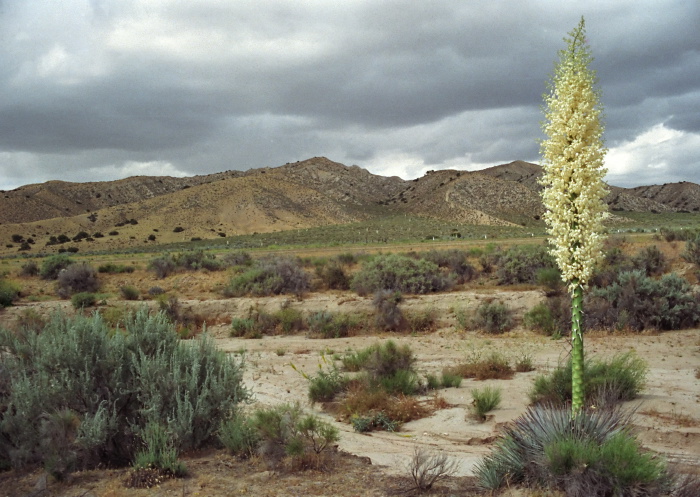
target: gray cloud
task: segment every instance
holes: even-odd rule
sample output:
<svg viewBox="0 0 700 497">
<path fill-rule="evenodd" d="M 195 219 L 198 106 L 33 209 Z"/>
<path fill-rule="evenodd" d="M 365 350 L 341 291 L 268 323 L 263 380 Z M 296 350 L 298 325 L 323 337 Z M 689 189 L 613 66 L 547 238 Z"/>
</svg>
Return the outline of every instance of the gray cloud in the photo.
<svg viewBox="0 0 700 497">
<path fill-rule="evenodd" d="M 571 7 L 549 0 L 513 2 L 394 1 L 376 2 L 236 1 L 201 0 L 197 2 L 126 0 L 35 2 L 7 0 L 0 5 L 0 89 L 0 189 L 53 179 L 92 181 L 130 174 L 201 174 L 224 170 L 278 165 L 322 154 L 346 164 L 358 164 L 378 173 L 421 174 L 422 169 L 448 167 L 471 169 L 518 159 L 537 161 L 541 96 L 564 36 L 584 14 L 606 107 L 608 145 L 611 149 L 610 180 L 622 185 L 683 179 L 700 182 L 700 150 L 694 148 L 700 129 L 700 43 L 695 30 L 700 21 L 700 6 L 683 0 L 651 1 L 618 0 L 593 7 Z M 655 149 L 647 133 L 678 131 L 668 138 L 662 167 L 647 158 Z"/>
</svg>

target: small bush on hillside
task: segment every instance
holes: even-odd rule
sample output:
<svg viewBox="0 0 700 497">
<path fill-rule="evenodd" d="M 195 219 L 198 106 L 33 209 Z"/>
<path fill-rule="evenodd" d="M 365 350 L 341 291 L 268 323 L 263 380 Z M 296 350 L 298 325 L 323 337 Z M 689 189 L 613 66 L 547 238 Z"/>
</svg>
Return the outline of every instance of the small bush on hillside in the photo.
<svg viewBox="0 0 700 497">
<path fill-rule="evenodd" d="M 223 268 L 223 264 L 215 258 L 213 254 L 206 253 L 202 250 L 193 250 L 173 255 L 173 260 L 176 266 L 185 270 L 194 271 L 204 269 L 211 271 L 221 270 Z"/>
<path fill-rule="evenodd" d="M 385 330 L 397 331 L 405 326 L 405 319 L 398 305 L 402 300 L 401 292 L 396 291 L 384 290 L 380 290 L 375 293 L 372 303 L 375 309 L 375 322 L 378 328 Z"/>
<path fill-rule="evenodd" d="M 152 259 L 151 260 L 148 265 L 148 269 L 154 272 L 158 278 L 163 279 L 169 276 L 175 272 L 177 268 L 177 266 L 171 254 L 165 254 Z"/>
<path fill-rule="evenodd" d="M 33 276 L 37 276 L 39 273 L 39 268 L 35 261 L 29 261 L 23 265 L 20 271 L 20 275 L 29 277 Z"/>
<path fill-rule="evenodd" d="M 236 266 L 250 266 L 254 263 L 252 257 L 249 252 L 243 251 L 233 251 L 223 255 L 222 259 L 222 263 L 227 266 L 235 267 Z"/>
<path fill-rule="evenodd" d="M 135 271 L 135 267 L 132 265 L 126 265 L 110 263 L 107 263 L 102 265 L 98 266 L 98 272 L 100 273 L 113 274 L 132 273 Z"/>
<path fill-rule="evenodd" d="M 586 327 L 590 329 L 630 329 L 636 331 L 647 329 L 670 330 L 694 327 L 700 320 L 700 301 L 689 283 L 674 273 L 668 274 L 657 280 L 650 278 L 640 270 L 627 272 L 622 272 L 612 284 L 603 288 L 594 288 L 589 292 L 584 307 L 589 311 L 584 315 Z"/>
<path fill-rule="evenodd" d="M 586 404 L 598 407 L 603 407 L 636 398 L 643 388 L 648 370 L 646 363 L 641 359 L 630 352 L 613 357 L 610 361 L 594 360 L 590 359 L 585 362 L 583 373 L 584 392 Z M 559 367 L 548 374 L 537 377 L 530 395 L 530 401 L 537 404 L 556 405 L 562 405 L 571 401 L 571 360 L 564 365 Z"/>
<path fill-rule="evenodd" d="M 537 275 L 540 270 L 548 268 L 556 268 L 556 263 L 547 246 L 539 245 L 528 245 L 526 246 L 514 246 L 503 252 L 497 259 L 497 264 L 496 276 L 500 285 L 509 285 L 523 283 L 528 283 L 533 284 L 537 283 Z"/>
<path fill-rule="evenodd" d="M 700 235 L 696 235 L 695 237 L 690 239 L 687 241 L 685 250 L 682 255 L 682 258 L 688 262 L 692 263 L 696 266 L 700 266 Z"/>
<path fill-rule="evenodd" d="M 0 307 L 9 307 L 18 298 L 19 294 L 19 287 L 15 284 L 0 277 Z"/>
<path fill-rule="evenodd" d="M 95 294 L 90 292 L 80 292 L 75 294 L 71 298 L 71 302 L 72 306 L 76 309 L 85 309 L 83 308 L 94 306 L 97 300 Z"/>
<path fill-rule="evenodd" d="M 63 298 L 67 298 L 76 293 L 87 292 L 96 292 L 100 287 L 100 282 L 94 269 L 89 265 L 85 263 L 76 263 L 69 266 L 60 272 L 57 279 L 58 295 Z"/>
<path fill-rule="evenodd" d="M 490 454 L 476 465 L 475 473 L 481 487 L 493 491 L 503 487 L 522 484 L 532 487 L 556 489 L 575 497 L 616 495 L 622 497 L 666 495 L 671 485 L 664 461 L 643 450 L 630 430 L 630 417 L 615 410 L 603 410 L 583 411 L 572 417 L 570 408 L 555 409 L 546 407 L 533 407 L 508 426 Z"/>
<path fill-rule="evenodd" d="M 409 257 L 395 254 L 379 255 L 363 265 L 362 269 L 353 277 L 351 284 L 352 289 L 362 296 L 382 290 L 396 291 L 404 293 L 421 294 L 446 290 L 453 285 L 452 279 L 442 274 L 436 264 L 422 259 L 417 260 Z"/>
<path fill-rule="evenodd" d="M 346 375 L 342 374 L 336 366 L 332 364 L 326 370 L 319 365 L 319 369 L 315 375 L 306 377 L 309 381 L 309 399 L 312 402 L 329 402 L 334 400 L 335 396 L 347 388 L 348 380 Z"/>
<path fill-rule="evenodd" d="M 138 300 L 140 295 L 139 291 L 134 286 L 127 285 L 120 287 L 120 292 L 122 296 L 125 300 L 132 300 L 130 301 Z"/>
<path fill-rule="evenodd" d="M 656 245 L 651 245 L 640 250 L 632 260 L 633 264 L 635 268 L 641 270 L 648 276 L 657 276 L 665 273 L 668 268 L 669 263 L 665 255 L 660 251 Z"/>
<path fill-rule="evenodd" d="M 564 290 L 564 284 L 561 275 L 561 271 L 555 267 L 546 267 L 538 270 L 536 274 L 536 283 L 544 287 L 547 291 L 548 295 L 558 294 Z"/>
<path fill-rule="evenodd" d="M 182 345 L 164 314 L 151 315 L 143 308 L 124 319 L 123 332 L 113 333 L 100 316 L 66 318 L 56 314 L 41 332 L 27 330 L 19 335 L 0 328 L 0 346 L 4 351 L 3 394 L 0 398 L 0 457 L 16 468 L 30 463 L 65 468 L 61 471 L 99 466 L 121 466 L 132 462 L 140 448 L 137 442 L 143 429 L 150 423 L 168 420 L 167 429 L 176 450 L 190 450 L 212 445 L 220 423 L 249 395 L 242 382 L 241 364 L 234 358 L 217 349 L 211 340 L 205 338 L 194 344 Z M 79 421 L 78 429 L 63 436 L 54 436 L 41 427 L 48 413 L 64 412 L 72 413 Z"/>
<path fill-rule="evenodd" d="M 224 295 L 228 297 L 238 297 L 246 295 L 261 296 L 275 295 L 289 293 L 301 296 L 310 289 L 310 277 L 304 270 L 297 259 L 281 257 L 272 257 L 256 261 L 252 268 L 240 274 L 234 276 L 224 290 Z"/>
<path fill-rule="evenodd" d="M 437 313 L 434 309 L 430 308 L 424 310 L 408 312 L 404 316 L 408 327 L 412 333 L 430 332 L 435 330 L 438 326 Z"/>
<path fill-rule="evenodd" d="M 172 433 L 168 429 L 162 422 L 152 421 L 147 423 L 141 432 L 140 437 L 143 442 L 144 448 L 136 453 L 134 459 L 133 466 L 137 471 L 142 470 L 156 469 L 166 477 L 170 476 L 181 477 L 187 475 L 187 470 L 185 464 L 178 460 L 178 451 L 174 442 Z"/>
<path fill-rule="evenodd" d="M 41 278 L 47 280 L 56 280 L 60 271 L 71 265 L 74 261 L 64 254 L 58 254 L 46 258 L 42 263 L 40 273 Z"/>
<path fill-rule="evenodd" d="M 558 330 L 556 321 L 549 306 L 544 302 L 540 302 L 531 309 L 524 315 L 523 320 L 524 325 L 529 329 L 548 336 L 556 334 Z"/>
</svg>

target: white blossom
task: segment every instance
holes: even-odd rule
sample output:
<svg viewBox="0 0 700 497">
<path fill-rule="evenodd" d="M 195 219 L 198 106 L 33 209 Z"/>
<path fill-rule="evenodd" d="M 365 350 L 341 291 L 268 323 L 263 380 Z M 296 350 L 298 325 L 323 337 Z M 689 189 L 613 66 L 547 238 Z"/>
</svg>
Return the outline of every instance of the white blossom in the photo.
<svg viewBox="0 0 700 497">
<path fill-rule="evenodd" d="M 545 187 L 541 196 L 546 210 L 544 216 L 553 247 L 552 252 L 562 272 L 562 277 L 572 291 L 577 284 L 586 287 L 596 264 L 602 257 L 603 221 L 607 214 L 607 206 L 602 198 L 608 193 L 602 179 L 605 175 L 604 158 L 607 151 L 603 143 L 602 109 L 599 92 L 596 88 L 596 73 L 589 68 L 592 57 L 584 39 L 584 21 L 566 38 L 567 48 L 559 53 L 560 59 L 548 87 L 549 93 L 544 95 L 545 106 L 544 110 L 545 118 L 542 128 L 548 138 L 541 143 L 542 165 L 544 172 L 540 181 Z"/>
</svg>

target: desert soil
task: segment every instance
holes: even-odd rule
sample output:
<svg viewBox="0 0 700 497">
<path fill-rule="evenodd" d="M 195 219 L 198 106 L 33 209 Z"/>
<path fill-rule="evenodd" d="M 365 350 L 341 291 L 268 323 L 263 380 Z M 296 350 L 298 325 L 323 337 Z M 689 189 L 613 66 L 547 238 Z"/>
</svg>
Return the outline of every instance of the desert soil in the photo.
<svg viewBox="0 0 700 497">
<path fill-rule="evenodd" d="M 181 480 L 167 480 L 153 489 L 129 489 L 122 484 L 129 474 L 129 469 L 101 469 L 74 474 L 65 482 L 55 482 L 37 470 L 25 472 L 13 471 L 0 473 L 0 496 L 213 496 L 251 495 L 268 496 L 303 496 L 307 495 L 360 496 L 405 495 L 408 484 L 406 468 L 416 447 L 445 453 L 459 463 L 457 474 L 434 490 L 432 495 L 476 495 L 472 476 L 475 463 L 489 451 L 502 426 L 525 412 L 533 379 L 567 359 L 569 348 L 566 338 L 555 340 L 518 328 L 499 337 L 455 330 L 455 310 L 473 308 L 485 299 L 500 298 L 520 315 L 544 297 L 540 290 L 526 289 L 519 291 L 473 290 L 408 298 L 402 305 L 404 311 L 426 308 L 436 309 L 442 326 L 433 333 L 410 336 L 387 334 L 323 340 L 302 336 L 267 336 L 258 340 L 228 338 L 228 324 L 232 316 L 242 316 L 254 303 L 272 311 L 286 304 L 308 311 L 356 312 L 371 309 L 370 299 L 343 292 L 311 294 L 300 301 L 279 297 L 257 299 L 199 300 L 181 301 L 184 307 L 211 318 L 209 332 L 223 351 L 245 355 L 245 382 L 255 395 L 251 407 L 297 401 L 336 425 L 341 433 L 337 458 L 325 471 L 272 471 L 261 461 L 239 461 L 220 450 L 183 456 L 192 476 Z M 307 380 L 290 366 L 311 374 L 334 353 L 356 350 L 389 338 L 412 347 L 420 374 L 439 374 L 445 366 L 455 365 L 476 354 L 502 353 L 514 361 L 526 354 L 532 357 L 536 371 L 516 374 L 512 380 L 464 381 L 461 386 L 437 391 L 450 407 L 436 411 L 431 417 L 404 424 L 398 432 L 355 433 L 350 425 L 327 414 L 307 401 Z M 700 333 L 696 329 L 656 334 L 628 335 L 589 334 L 586 339 L 587 355 L 605 358 L 631 349 L 649 363 L 647 385 L 640 398 L 625 405 L 635 410 L 634 426 L 644 446 L 691 471 L 698 471 L 700 459 Z M 503 402 L 483 424 L 470 419 L 471 389 L 495 385 L 503 390 Z M 58 306 L 71 313 L 67 302 L 26 302 L 0 313 L 1 326 L 12 326 L 28 306 L 45 316 Z"/>
</svg>

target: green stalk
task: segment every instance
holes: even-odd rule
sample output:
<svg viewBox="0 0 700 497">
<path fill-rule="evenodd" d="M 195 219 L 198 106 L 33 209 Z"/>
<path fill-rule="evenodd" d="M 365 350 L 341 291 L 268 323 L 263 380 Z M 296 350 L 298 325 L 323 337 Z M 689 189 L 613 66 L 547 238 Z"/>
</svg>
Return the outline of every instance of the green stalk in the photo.
<svg viewBox="0 0 700 497">
<path fill-rule="evenodd" d="M 572 297 L 572 374 L 572 416 L 577 416 L 583 407 L 584 401 L 583 375 L 584 359 L 582 324 L 583 288 L 576 279 Z"/>
</svg>

